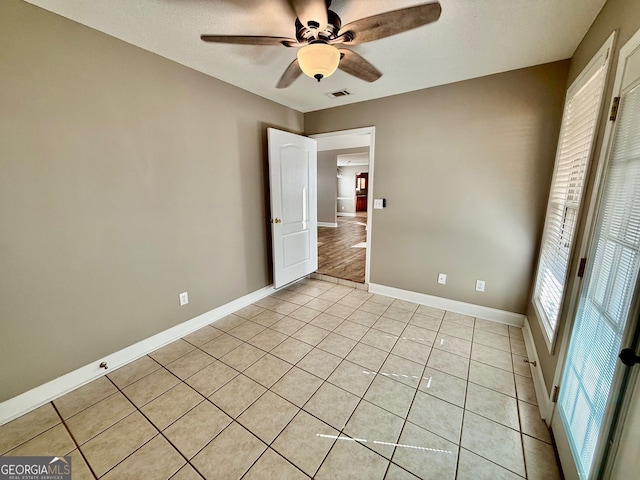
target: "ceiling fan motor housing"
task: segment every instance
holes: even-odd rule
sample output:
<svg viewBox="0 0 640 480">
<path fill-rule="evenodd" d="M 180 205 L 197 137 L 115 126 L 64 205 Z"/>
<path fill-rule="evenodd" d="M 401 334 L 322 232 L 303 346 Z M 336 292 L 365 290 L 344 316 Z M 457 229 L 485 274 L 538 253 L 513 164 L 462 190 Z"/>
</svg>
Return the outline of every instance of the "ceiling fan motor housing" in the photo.
<svg viewBox="0 0 640 480">
<path fill-rule="evenodd" d="M 315 21 L 309 21 L 307 26 L 303 25 L 297 17 L 295 22 L 296 30 L 296 39 L 300 42 L 311 42 L 315 40 L 321 40 L 328 41 L 336 38 L 342 25 L 340 17 L 334 11 L 328 10 L 328 22 L 325 29 L 321 31 L 318 30 L 320 24 Z"/>
</svg>

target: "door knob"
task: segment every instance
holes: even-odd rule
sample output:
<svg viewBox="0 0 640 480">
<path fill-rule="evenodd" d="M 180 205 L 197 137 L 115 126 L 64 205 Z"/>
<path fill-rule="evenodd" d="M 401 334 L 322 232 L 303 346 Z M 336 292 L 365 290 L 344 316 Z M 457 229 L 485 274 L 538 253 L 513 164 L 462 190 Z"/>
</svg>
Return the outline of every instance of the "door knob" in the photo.
<svg viewBox="0 0 640 480">
<path fill-rule="evenodd" d="M 626 365 L 631 367 L 636 364 L 640 363 L 640 356 L 636 355 L 631 348 L 625 348 L 620 352 L 619 357 L 622 362 Z"/>
</svg>

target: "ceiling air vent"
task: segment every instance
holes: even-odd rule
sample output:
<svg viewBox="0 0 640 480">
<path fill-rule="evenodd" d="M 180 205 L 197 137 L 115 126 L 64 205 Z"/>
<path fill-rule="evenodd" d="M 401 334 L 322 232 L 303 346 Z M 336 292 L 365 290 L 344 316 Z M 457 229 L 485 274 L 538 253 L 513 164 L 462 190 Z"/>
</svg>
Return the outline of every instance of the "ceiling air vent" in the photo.
<svg viewBox="0 0 640 480">
<path fill-rule="evenodd" d="M 350 95 L 350 93 L 347 89 L 344 89 L 337 91 L 324 94 L 326 95 L 330 98 L 337 98 Z"/>
</svg>

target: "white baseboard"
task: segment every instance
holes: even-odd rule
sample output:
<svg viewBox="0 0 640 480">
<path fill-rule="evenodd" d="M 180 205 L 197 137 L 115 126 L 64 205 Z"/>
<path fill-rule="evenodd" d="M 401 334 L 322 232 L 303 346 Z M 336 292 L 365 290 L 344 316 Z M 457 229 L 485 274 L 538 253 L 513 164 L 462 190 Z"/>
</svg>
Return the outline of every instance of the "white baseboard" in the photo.
<svg viewBox="0 0 640 480">
<path fill-rule="evenodd" d="M 0 425 L 20 416 L 63 395 L 143 356 L 159 348 L 222 318 L 275 292 L 274 286 L 268 286 L 209 311 L 121 350 L 82 367 L 10 399 L 0 403 Z M 104 361 L 108 364 L 108 370 L 100 369 L 99 364 Z"/>
<path fill-rule="evenodd" d="M 338 226 L 338 224 L 337 223 L 323 222 L 317 222 L 317 226 L 320 227 L 330 227 L 337 228 Z"/>
<path fill-rule="evenodd" d="M 347 213 L 339 212 L 338 211 L 337 216 L 350 217 L 355 217 L 356 215 L 356 213 Z"/>
<path fill-rule="evenodd" d="M 504 324 L 520 327 L 524 325 L 525 316 L 520 314 L 510 312 L 472 304 L 416 292 L 370 283 L 369 288 L 370 292 L 388 296 L 445 310 L 452 312 L 463 314 Z"/>
<path fill-rule="evenodd" d="M 546 387 L 542 370 L 529 323 L 528 318 L 525 317 L 524 325 L 522 330 L 528 358 L 530 362 L 536 361 L 536 366 L 529 364 L 532 375 L 533 382 L 541 417 L 549 426 L 551 420 L 554 406 Z"/>
</svg>

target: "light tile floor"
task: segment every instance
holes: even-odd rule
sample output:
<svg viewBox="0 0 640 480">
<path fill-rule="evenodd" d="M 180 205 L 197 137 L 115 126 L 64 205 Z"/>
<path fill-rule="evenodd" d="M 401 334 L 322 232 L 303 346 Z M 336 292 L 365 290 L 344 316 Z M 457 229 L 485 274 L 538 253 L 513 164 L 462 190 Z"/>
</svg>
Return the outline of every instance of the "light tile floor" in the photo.
<svg viewBox="0 0 640 480">
<path fill-rule="evenodd" d="M 311 477 L 321 479 L 553 479 L 560 477 L 549 433 L 539 416 L 520 329 L 390 298 L 316 279 L 307 279 L 230 315 L 0 427 L 0 455 L 72 455 L 74 479 L 302 479 Z"/>
</svg>

